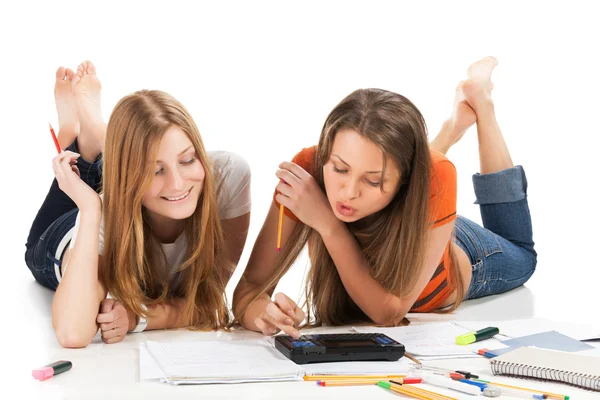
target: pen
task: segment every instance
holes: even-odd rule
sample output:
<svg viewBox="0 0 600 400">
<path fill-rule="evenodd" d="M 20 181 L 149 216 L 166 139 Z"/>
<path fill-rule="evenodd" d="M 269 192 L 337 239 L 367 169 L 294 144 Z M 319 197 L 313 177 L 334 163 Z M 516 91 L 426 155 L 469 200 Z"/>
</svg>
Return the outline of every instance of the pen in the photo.
<svg viewBox="0 0 600 400">
<path fill-rule="evenodd" d="M 458 381 L 458 382 L 462 382 L 471 385 L 480 389 L 480 394 L 487 386 L 487 384 L 473 381 L 471 380 L 465 379 L 463 379 Z"/>
<path fill-rule="evenodd" d="M 543 400 L 548 398 L 548 396 L 542 393 L 536 393 L 514 389 L 495 387 L 489 386 L 483 391 L 483 395 L 487 397 L 497 397 L 501 395 L 504 395 L 517 398 L 534 399 L 539 400 Z"/>
<path fill-rule="evenodd" d="M 58 152 L 59 155 L 62 151 L 52 126 L 49 122 L 49 124 L 50 132 L 52 136 L 55 146 Z"/>
<path fill-rule="evenodd" d="M 499 387 L 503 389 L 505 388 L 531 392 L 537 393 L 540 392 L 539 390 L 526 388 L 510 385 L 494 382 L 487 381 L 478 379 L 475 379 L 475 381 L 487 384 L 489 388 L 489 386 Z M 561 400 L 569 400 L 569 396 L 565 395 L 548 392 L 542 392 L 548 397 L 546 398 Z"/>
<path fill-rule="evenodd" d="M 421 377 L 424 383 L 430 384 L 436 386 L 443 387 L 454 390 L 473 395 L 480 395 L 482 390 L 478 387 L 464 383 L 461 381 L 456 381 L 448 378 L 423 374 Z"/>
<path fill-rule="evenodd" d="M 455 380 L 467 378 L 465 379 L 477 379 L 480 377 L 467 371 L 455 370 L 451 370 L 439 367 L 435 367 L 422 364 L 411 363 L 411 367 L 417 370 L 421 370 L 437 372 L 448 376 Z"/>
<path fill-rule="evenodd" d="M 492 337 L 500 333 L 499 328 L 495 327 L 488 327 L 477 331 L 468 333 L 461 335 L 456 338 L 456 344 L 461 345 L 465 345 L 484 340 Z"/>
<path fill-rule="evenodd" d="M 68 361 L 61 360 L 56 362 L 52 363 L 40 368 L 32 370 L 32 376 L 36 379 L 41 381 L 49 378 L 53 376 L 67 371 L 72 368 L 72 362 Z"/>
<path fill-rule="evenodd" d="M 487 358 L 492 358 L 497 356 L 497 355 L 488 349 L 479 349 L 477 352 L 478 354 L 486 357 Z"/>
</svg>

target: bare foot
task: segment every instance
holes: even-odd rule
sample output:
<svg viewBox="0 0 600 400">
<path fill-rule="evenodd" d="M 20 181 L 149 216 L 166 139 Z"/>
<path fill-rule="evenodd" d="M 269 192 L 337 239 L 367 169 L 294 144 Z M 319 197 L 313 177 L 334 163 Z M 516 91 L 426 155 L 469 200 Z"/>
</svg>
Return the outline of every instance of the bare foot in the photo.
<svg viewBox="0 0 600 400">
<path fill-rule="evenodd" d="M 451 116 L 444 123 L 439 133 L 436 137 L 429 145 L 442 153 L 446 154 L 450 147 L 459 141 L 470 127 L 475 124 L 477 118 L 475 112 L 466 101 L 463 91 L 463 82 L 460 82 L 456 89 L 453 111 Z"/>
<path fill-rule="evenodd" d="M 80 131 L 80 127 L 72 91 L 72 81 L 75 75 L 73 70 L 60 66 L 56 72 L 56 80 L 54 92 L 55 100 L 59 123 L 58 141 L 62 149 L 66 149 L 75 139 Z"/>
<path fill-rule="evenodd" d="M 81 129 L 78 139 L 78 146 L 82 157 L 88 161 L 93 162 L 99 154 L 103 152 L 106 127 L 101 114 L 101 84 L 96 74 L 96 70 L 93 64 L 89 61 L 83 61 L 78 67 L 72 82 L 72 90 L 81 127 Z"/>
<path fill-rule="evenodd" d="M 477 117 L 475 112 L 466 100 L 463 90 L 464 81 L 461 81 L 457 86 L 455 94 L 454 106 L 452 115 L 450 119 L 453 129 L 457 135 L 454 139 L 452 144 L 453 144 L 460 140 L 464 134 L 471 126 L 475 124 Z"/>
<path fill-rule="evenodd" d="M 493 57 L 486 57 L 472 64 L 467 71 L 468 79 L 462 82 L 462 91 L 465 97 L 465 99 L 471 107 L 477 113 L 481 107 L 492 104 L 491 93 L 493 88 L 493 84 L 491 80 L 491 76 L 494 69 L 498 63 L 497 59 Z"/>
</svg>

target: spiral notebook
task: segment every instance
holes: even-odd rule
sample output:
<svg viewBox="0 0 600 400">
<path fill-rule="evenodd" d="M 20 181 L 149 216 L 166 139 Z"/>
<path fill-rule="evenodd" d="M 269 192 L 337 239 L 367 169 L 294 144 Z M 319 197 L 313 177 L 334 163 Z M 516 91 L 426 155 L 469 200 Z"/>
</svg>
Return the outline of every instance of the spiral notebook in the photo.
<svg viewBox="0 0 600 400">
<path fill-rule="evenodd" d="M 581 354 L 556 351 L 531 347 L 521 347 L 490 360 L 491 369 L 494 375 L 508 375 L 518 377 L 529 378 L 566 383 L 571 385 L 596 391 L 600 391 L 600 358 Z"/>
</svg>

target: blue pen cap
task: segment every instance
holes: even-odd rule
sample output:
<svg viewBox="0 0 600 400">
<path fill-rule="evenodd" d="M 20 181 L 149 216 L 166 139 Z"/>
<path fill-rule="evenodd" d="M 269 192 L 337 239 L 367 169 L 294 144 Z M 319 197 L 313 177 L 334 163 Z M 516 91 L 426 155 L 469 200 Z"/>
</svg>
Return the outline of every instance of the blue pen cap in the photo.
<svg viewBox="0 0 600 400">
<path fill-rule="evenodd" d="M 458 381 L 469 384 L 475 386 L 479 387 L 481 390 L 482 392 L 487 386 L 487 385 L 483 383 L 472 381 L 467 379 L 463 379 Z"/>
</svg>

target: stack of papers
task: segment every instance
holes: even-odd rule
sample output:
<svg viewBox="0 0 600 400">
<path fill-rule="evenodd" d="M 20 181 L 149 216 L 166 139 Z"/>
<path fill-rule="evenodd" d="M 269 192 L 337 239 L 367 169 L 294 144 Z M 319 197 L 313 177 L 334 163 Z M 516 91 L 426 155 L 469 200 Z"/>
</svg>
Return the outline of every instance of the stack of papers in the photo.
<svg viewBox="0 0 600 400">
<path fill-rule="evenodd" d="M 180 342 L 163 343 L 148 341 L 145 346 L 141 343 L 140 354 L 141 379 L 158 378 L 162 381 L 175 384 L 228 383 L 235 383 L 259 381 L 278 381 L 301 380 L 305 372 L 297 365 L 286 358 L 273 347 L 268 341 L 262 340 L 253 341 L 245 340 L 224 342 L 214 341 Z"/>
<path fill-rule="evenodd" d="M 140 344 L 140 378 L 144 380 L 155 379 L 175 385 L 188 384 L 236 383 L 251 382 L 265 382 L 302 380 L 305 375 L 325 375 L 348 374 L 375 375 L 380 374 L 400 374 L 408 372 L 411 362 L 404 357 L 395 362 L 382 361 L 374 362 L 344 362 L 298 365 L 281 354 L 274 346 L 272 337 L 255 340 L 172 342 L 148 342 Z"/>
</svg>

